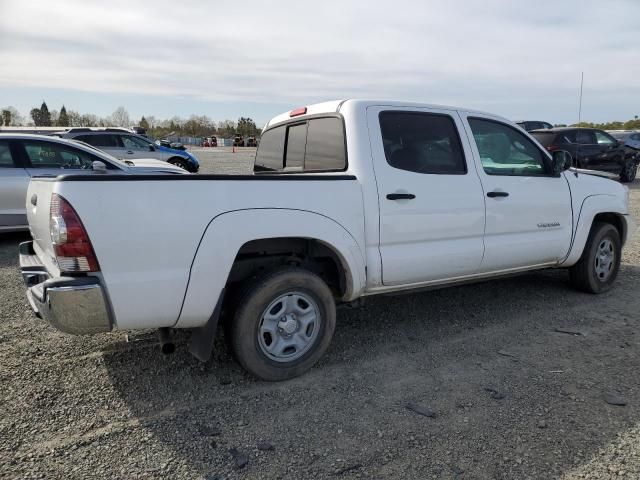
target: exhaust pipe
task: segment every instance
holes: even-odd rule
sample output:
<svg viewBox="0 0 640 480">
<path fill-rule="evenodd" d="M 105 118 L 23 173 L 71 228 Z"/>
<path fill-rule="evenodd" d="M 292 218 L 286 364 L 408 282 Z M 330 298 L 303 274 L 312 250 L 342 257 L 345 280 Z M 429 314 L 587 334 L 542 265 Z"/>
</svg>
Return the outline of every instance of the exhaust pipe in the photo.
<svg viewBox="0 0 640 480">
<path fill-rule="evenodd" d="M 173 353 L 175 350 L 175 345 L 173 341 L 173 337 L 171 332 L 171 328 L 166 327 L 158 329 L 159 342 L 161 349 L 162 353 L 166 355 Z"/>
</svg>

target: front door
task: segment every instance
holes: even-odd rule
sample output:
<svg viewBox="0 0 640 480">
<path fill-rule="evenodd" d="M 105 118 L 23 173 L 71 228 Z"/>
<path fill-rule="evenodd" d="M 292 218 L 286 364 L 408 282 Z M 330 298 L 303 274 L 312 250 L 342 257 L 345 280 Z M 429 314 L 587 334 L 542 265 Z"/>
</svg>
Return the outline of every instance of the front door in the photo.
<svg viewBox="0 0 640 480">
<path fill-rule="evenodd" d="M 367 112 L 375 175 L 378 189 L 380 219 L 379 226 L 379 247 L 382 263 L 383 285 L 405 285 L 466 276 L 476 273 L 482 260 L 485 213 L 483 193 L 468 144 L 459 134 L 461 123 L 455 111 L 417 108 L 390 109 L 386 107 L 370 107 Z"/>
<path fill-rule="evenodd" d="M 468 114 L 463 114 L 465 125 L 473 142 L 473 152 L 483 185 L 486 205 L 485 252 L 481 268 L 482 273 L 557 263 L 566 255 L 569 249 L 572 233 L 572 210 L 569 186 L 563 174 L 555 177 L 551 172 L 550 158 L 534 141 L 519 129 L 495 119 Z"/>
</svg>

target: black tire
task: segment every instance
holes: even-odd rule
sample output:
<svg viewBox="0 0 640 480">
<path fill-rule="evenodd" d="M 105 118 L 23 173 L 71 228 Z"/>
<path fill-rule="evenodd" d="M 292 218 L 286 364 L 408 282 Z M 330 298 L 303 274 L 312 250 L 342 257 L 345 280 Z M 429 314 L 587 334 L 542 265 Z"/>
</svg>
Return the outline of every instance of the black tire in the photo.
<svg viewBox="0 0 640 480">
<path fill-rule="evenodd" d="M 179 157 L 173 157 L 168 160 L 168 163 L 175 165 L 187 171 L 189 171 L 189 166 L 187 162 L 181 158 Z"/>
<path fill-rule="evenodd" d="M 622 182 L 627 183 L 634 181 L 636 177 L 638 165 L 636 159 L 630 159 L 626 161 L 620 174 L 620 179 Z"/>
<path fill-rule="evenodd" d="M 596 222 L 592 227 L 587 240 L 583 254 L 579 261 L 574 266 L 570 267 L 570 280 L 574 287 L 584 292 L 597 294 L 605 292 L 611 288 L 617 276 L 619 270 L 621 255 L 621 242 L 619 232 L 613 225 L 608 223 Z M 605 275 L 597 270 L 596 258 L 602 245 L 606 245 L 607 239 L 611 244 L 613 258 L 608 274 Z"/>
<path fill-rule="evenodd" d="M 232 350 L 236 358 L 243 368 L 260 379 L 268 381 L 282 381 L 301 375 L 311 368 L 322 356 L 328 347 L 335 329 L 336 318 L 335 303 L 332 293 L 324 281 L 314 273 L 297 267 L 283 267 L 249 281 L 239 295 L 235 314 L 228 326 L 229 338 Z M 275 361 L 265 353 L 261 337 L 260 329 L 266 309 L 280 297 L 300 292 L 314 302 L 319 314 L 318 331 L 313 342 L 310 342 L 300 357 L 289 361 L 283 360 Z"/>
</svg>

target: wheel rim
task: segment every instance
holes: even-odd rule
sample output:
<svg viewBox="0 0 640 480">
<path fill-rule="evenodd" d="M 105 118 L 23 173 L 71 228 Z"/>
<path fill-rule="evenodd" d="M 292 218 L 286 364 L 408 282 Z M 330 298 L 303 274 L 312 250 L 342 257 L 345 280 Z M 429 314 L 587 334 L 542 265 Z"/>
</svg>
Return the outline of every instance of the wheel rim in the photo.
<svg viewBox="0 0 640 480">
<path fill-rule="evenodd" d="M 594 264 L 596 276 L 602 282 L 606 281 L 612 274 L 615 263 L 615 251 L 613 243 L 610 239 L 606 238 L 599 243 L 596 253 Z"/>
<path fill-rule="evenodd" d="M 311 347 L 318 337 L 322 321 L 318 305 L 308 294 L 300 292 L 290 292 L 280 296 L 270 303 L 261 316 L 257 334 L 258 338 L 258 344 L 263 354 L 277 362 L 291 362 L 303 356 Z"/>
</svg>

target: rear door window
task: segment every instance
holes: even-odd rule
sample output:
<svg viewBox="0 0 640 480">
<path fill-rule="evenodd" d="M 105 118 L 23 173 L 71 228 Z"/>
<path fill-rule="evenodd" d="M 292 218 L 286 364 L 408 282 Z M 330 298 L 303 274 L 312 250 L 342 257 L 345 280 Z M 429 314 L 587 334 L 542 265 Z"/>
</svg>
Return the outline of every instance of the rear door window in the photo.
<svg viewBox="0 0 640 480">
<path fill-rule="evenodd" d="M 455 123 L 449 115 L 417 112 L 404 112 L 388 111 L 381 112 L 379 118 L 386 159 L 389 165 L 395 168 L 423 174 L 467 174 L 465 159 Z"/>
<path fill-rule="evenodd" d="M 575 143 L 586 145 L 590 145 L 597 144 L 596 138 L 592 131 L 580 130 L 575 131 Z"/>
<path fill-rule="evenodd" d="M 73 138 L 82 141 L 88 144 L 96 147 L 115 148 L 120 146 L 117 135 L 108 134 L 104 135 L 101 134 L 97 135 L 81 135 Z"/>
<path fill-rule="evenodd" d="M 9 142 L 5 141 L 0 141 L 0 168 L 11 168 L 15 167 L 10 148 Z"/>
</svg>

